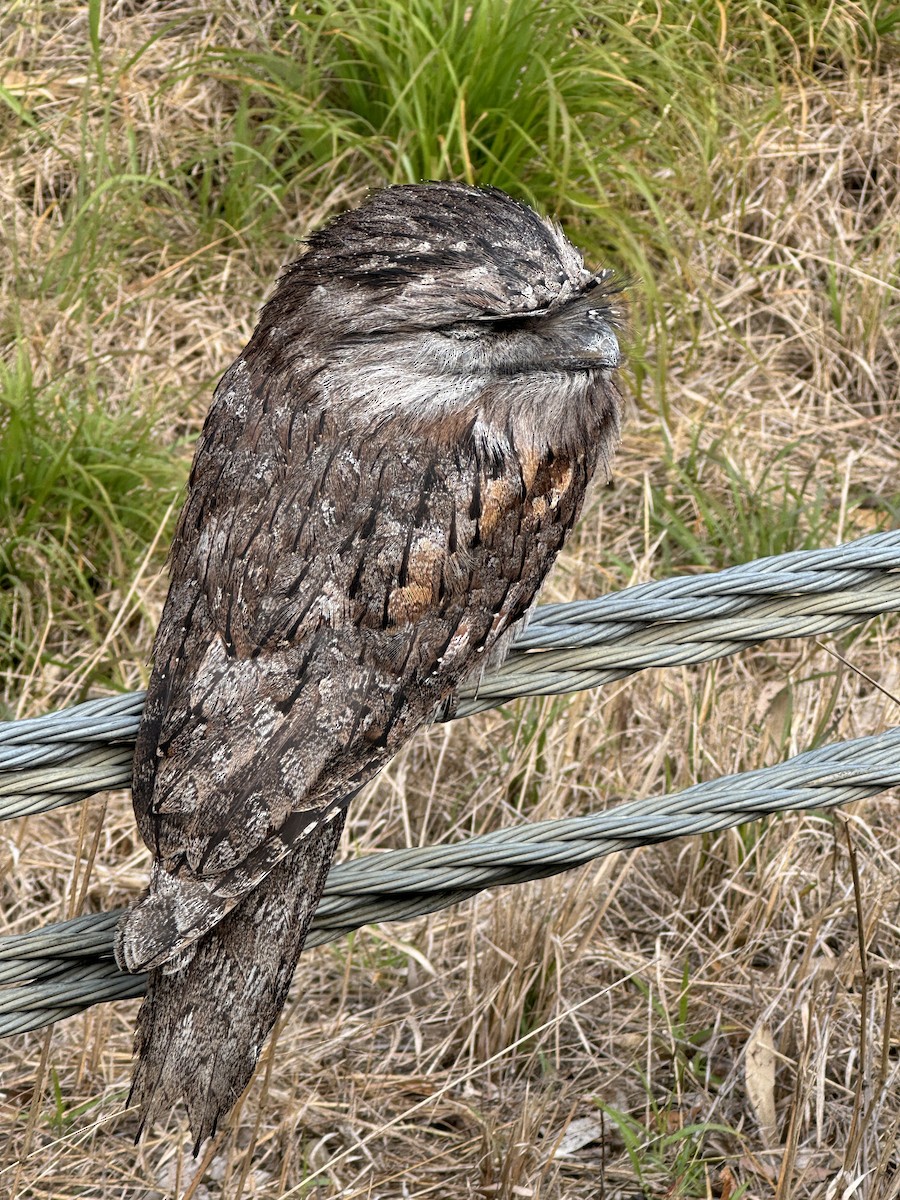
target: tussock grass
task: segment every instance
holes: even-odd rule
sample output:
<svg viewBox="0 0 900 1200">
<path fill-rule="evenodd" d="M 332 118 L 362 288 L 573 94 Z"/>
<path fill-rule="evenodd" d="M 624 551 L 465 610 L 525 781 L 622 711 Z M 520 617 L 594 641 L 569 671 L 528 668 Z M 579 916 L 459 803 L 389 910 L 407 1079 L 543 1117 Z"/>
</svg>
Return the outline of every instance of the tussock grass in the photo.
<svg viewBox="0 0 900 1200">
<path fill-rule="evenodd" d="M 78 694 L 71 688 L 71 674 L 76 665 L 67 654 L 67 634 L 73 626 L 85 640 L 100 642 L 104 624 L 115 616 L 128 580 L 136 574 L 149 546 L 171 530 L 172 505 L 180 475 L 167 449 L 154 445 L 154 416 L 143 408 L 145 397 L 112 407 L 92 377 L 91 363 L 38 387 L 24 337 L 12 346 L 9 364 L 0 363 L 0 384 L 4 408 L 3 451 L 0 457 L 0 525 L 6 533 L 0 552 L 0 619 L 10 635 L 1 660 L 16 687 L 40 666 L 49 678 L 54 669 L 65 673 L 67 698 Z M 114 667 L 110 675 L 92 672 L 93 681 L 115 687 L 121 676 Z"/>
<path fill-rule="evenodd" d="M 702 570 L 895 525 L 900 507 L 900 225 L 900 11 L 895 4 L 658 4 L 414 3 L 292 5 L 18 0 L 0 26 L 0 338 L 0 640 L 5 711 L 27 715 L 101 689 L 139 686 L 164 591 L 163 562 L 172 509 L 213 383 L 249 335 L 260 299 L 307 229 L 375 184 L 435 174 L 497 183 L 558 215 L 595 263 L 610 262 L 636 278 L 628 421 L 613 488 L 600 490 L 544 593 L 547 600 L 571 600 L 679 570 Z M 799 814 L 612 858 L 564 877 L 498 892 L 413 924 L 376 927 L 304 956 L 284 1019 L 234 1117 L 196 1167 L 177 1119 L 134 1149 L 132 1117 L 124 1115 L 135 1004 L 109 1006 L 0 1048 L 0 1196 L 262 1196 L 683 1197 L 880 1200 L 900 1194 L 896 975 L 899 953 L 896 796 L 884 796 L 843 812 Z M 769 643 L 734 660 L 638 676 L 594 693 L 522 704 L 422 735 L 352 807 L 344 854 L 453 839 L 517 821 L 565 815 L 777 761 L 820 742 L 874 732 L 898 720 L 897 620 L 884 619 L 822 643 Z M 0 929 L 7 932 L 126 901 L 142 888 L 148 864 L 123 793 L 0 828 Z"/>
</svg>

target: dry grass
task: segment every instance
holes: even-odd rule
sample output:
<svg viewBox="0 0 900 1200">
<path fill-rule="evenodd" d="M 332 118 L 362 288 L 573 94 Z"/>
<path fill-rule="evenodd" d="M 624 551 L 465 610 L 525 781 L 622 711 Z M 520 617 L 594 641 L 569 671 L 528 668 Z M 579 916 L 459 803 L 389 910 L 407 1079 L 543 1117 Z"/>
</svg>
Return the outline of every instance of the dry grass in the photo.
<svg viewBox="0 0 900 1200">
<path fill-rule="evenodd" d="M 900 945 L 898 796 L 887 794 L 839 814 L 808 813 L 617 856 L 569 876 L 492 894 L 412 924 L 370 928 L 302 959 L 286 1013 L 236 1114 L 195 1165 L 179 1117 L 134 1148 L 134 1118 L 124 1112 L 136 1002 L 95 1009 L 50 1031 L 13 1038 L 0 1047 L 0 1194 L 18 1197 L 429 1197 L 681 1197 L 886 1200 L 900 1196 L 900 1026 L 895 1008 Z M 568 600 L 655 577 L 802 545 L 832 544 L 895 522 L 900 508 L 900 222 L 900 73 L 884 63 L 798 76 L 753 134 L 723 138 L 700 194 L 673 212 L 668 234 L 683 252 L 655 281 L 669 305 L 649 326 L 647 364 L 636 373 L 615 486 L 596 498 L 544 599 Z M 165 446 L 194 435 L 214 379 L 249 335 L 258 302 L 291 242 L 335 203 L 354 199 L 363 176 L 315 196 L 286 195 L 280 243 L 218 234 L 190 254 L 179 253 L 182 211 L 139 183 L 118 198 L 135 209 L 132 247 L 84 248 L 62 215 L 84 143 L 79 122 L 104 130 L 108 152 L 124 153 L 135 129 L 134 175 L 149 178 L 208 143 L 229 109 L 227 84 L 176 73 L 163 94 L 158 80 L 196 42 L 237 43 L 266 13 L 120 4 L 106 17 L 102 57 L 110 65 L 147 46 L 106 111 L 82 109 L 88 17 L 80 8 L 23 6 L 21 26 L 6 31 L 4 88 L 19 96 L 25 66 L 39 83 L 46 136 L 0 178 L 5 298 L 18 275 L 20 327 L 43 381 L 94 363 L 108 398 L 140 393 L 159 415 L 155 437 Z M 733 661 L 638 676 L 595 693 L 516 706 L 421 735 L 352 808 L 343 854 L 437 842 L 520 821 L 566 815 L 774 762 L 820 742 L 872 733 L 900 720 L 900 708 L 857 670 L 900 698 L 896 618 L 822 643 L 770 643 Z M 124 903 L 142 886 L 148 856 L 137 842 L 125 794 L 0 828 L 0 931 Z M 99 594 L 96 636 L 79 638 L 50 620 L 27 636 L 59 644 L 6 684 L 10 709 L 28 714 L 77 699 L 98 674 L 118 686 L 139 687 L 164 588 L 157 555 L 148 557 L 133 595 Z M 38 286 L 70 254 L 73 271 L 92 265 L 93 317 L 86 321 L 73 288 Z M 191 10 L 194 24 L 169 36 L 166 25 Z M 747 91 L 742 104 L 763 109 L 771 97 Z"/>
</svg>

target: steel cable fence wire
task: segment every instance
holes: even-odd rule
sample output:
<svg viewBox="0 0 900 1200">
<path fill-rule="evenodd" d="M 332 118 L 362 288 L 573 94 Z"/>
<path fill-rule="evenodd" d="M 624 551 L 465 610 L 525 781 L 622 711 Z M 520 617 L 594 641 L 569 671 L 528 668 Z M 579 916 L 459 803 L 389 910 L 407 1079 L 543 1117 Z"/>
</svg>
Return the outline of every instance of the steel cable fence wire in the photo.
<svg viewBox="0 0 900 1200">
<path fill-rule="evenodd" d="M 463 699 L 452 715 L 460 716 L 523 694 L 574 690 L 622 677 L 646 666 L 723 656 L 771 636 L 797 636 L 847 627 L 878 613 L 900 610 L 900 530 L 832 548 L 771 557 L 705 576 L 681 577 L 633 587 L 598 600 L 543 606 L 500 672 L 480 682 L 477 699 Z M 874 754 L 872 738 L 822 748 L 809 763 L 810 781 L 804 789 L 798 775 L 787 787 L 767 775 L 767 799 L 762 808 L 756 772 L 701 784 L 678 795 L 624 804 L 607 813 L 504 830 L 456 845 L 426 848 L 431 860 L 423 868 L 420 850 L 394 852 L 335 867 L 307 944 L 320 944 L 368 922 L 416 916 L 457 902 L 486 887 L 550 875 L 619 849 L 731 825 L 783 808 L 826 807 L 871 794 L 897 783 L 897 747 L 889 737 Z M 0 804 L 16 803 L 15 815 L 72 802 L 97 789 L 127 785 L 143 694 L 98 699 L 43 717 L 0 725 Z M 71 1014 L 99 1001 L 140 994 L 143 978 L 120 975 L 111 959 L 112 932 L 119 913 L 91 915 L 0 942 L 0 1032 L 24 1031 Z M 848 748 L 871 754 L 867 768 L 845 763 Z M 838 771 L 834 779 L 822 777 L 822 768 L 832 759 Z"/>
<path fill-rule="evenodd" d="M 564 665 L 577 660 L 588 651 L 593 652 L 587 661 L 603 662 L 598 650 L 605 650 L 610 663 L 617 663 L 621 639 L 627 638 L 629 645 L 651 648 L 659 643 L 672 642 L 674 633 L 680 643 L 716 641 L 721 627 L 735 642 L 761 638 L 805 635 L 807 624 L 821 618 L 824 625 L 829 618 L 848 621 L 858 616 L 862 619 L 894 609 L 898 602 L 900 575 L 875 575 L 868 583 L 855 588 L 755 600 L 751 608 L 742 613 L 729 613 L 727 624 L 707 614 L 692 614 L 691 619 L 656 619 L 655 623 L 643 626 L 622 621 L 605 628 L 597 622 L 591 624 L 573 619 L 564 624 L 545 627 L 541 608 L 537 610 L 535 622 L 515 643 L 516 655 L 509 660 L 506 675 L 526 669 L 539 650 L 546 654 L 549 642 L 554 650 L 552 661 Z"/>
<path fill-rule="evenodd" d="M 877 735 L 819 747 L 774 766 L 703 782 L 676 794 L 629 802 L 600 813 L 515 826 L 456 843 L 384 852 L 334 866 L 306 944 L 321 945 L 365 924 L 421 916 L 464 900 L 484 889 L 552 875 L 613 852 L 723 828 L 787 810 L 831 808 L 900 785 L 900 730 L 900 726 Z M 120 911 L 84 916 L 27 933 L 0 939 L 0 1036 L 35 1029 L 105 1001 L 139 996 L 144 989 L 146 977 L 120 974 L 112 957 L 113 932 Z"/>
<path fill-rule="evenodd" d="M 880 613 L 900 611 L 900 529 L 868 536 L 837 547 L 773 556 L 702 576 L 683 576 L 633 587 L 593 600 L 540 607 L 501 668 L 466 690 L 441 718 L 463 717 L 524 696 L 558 694 L 599 686 L 646 668 L 700 662 L 732 654 L 772 637 L 811 636 L 847 628 Z M 142 692 L 98 699 L 38 718 L 0 723 L 0 820 L 27 815 L 77 801 L 99 790 L 130 785 L 130 760 L 143 702 Z"/>
</svg>

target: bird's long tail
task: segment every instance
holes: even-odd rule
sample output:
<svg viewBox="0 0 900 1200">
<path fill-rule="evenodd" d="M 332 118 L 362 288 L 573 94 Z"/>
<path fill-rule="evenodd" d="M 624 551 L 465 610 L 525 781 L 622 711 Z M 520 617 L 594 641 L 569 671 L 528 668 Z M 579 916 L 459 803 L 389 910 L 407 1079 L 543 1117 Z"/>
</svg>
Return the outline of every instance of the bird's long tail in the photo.
<svg viewBox="0 0 900 1200">
<path fill-rule="evenodd" d="M 302 851 L 284 858 L 197 946 L 183 969 L 165 975 L 160 968 L 150 972 L 148 991 L 139 1014 L 134 1046 L 138 1061 L 128 1102 L 141 1108 L 141 1130 L 183 1099 L 195 1142 L 194 1154 L 234 1105 L 251 1078 L 263 1044 L 285 1002 L 291 979 L 337 847 L 344 817 L 322 826 L 304 843 Z"/>
</svg>

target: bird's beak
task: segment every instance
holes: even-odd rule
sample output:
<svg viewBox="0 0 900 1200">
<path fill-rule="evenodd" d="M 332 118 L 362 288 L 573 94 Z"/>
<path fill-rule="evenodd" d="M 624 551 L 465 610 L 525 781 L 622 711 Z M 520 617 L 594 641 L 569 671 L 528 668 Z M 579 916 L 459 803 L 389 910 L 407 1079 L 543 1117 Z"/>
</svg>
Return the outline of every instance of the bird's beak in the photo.
<svg viewBox="0 0 900 1200">
<path fill-rule="evenodd" d="M 620 366 L 622 357 L 615 326 L 619 323 L 619 313 L 606 294 L 588 291 L 581 295 L 545 313 L 543 333 L 581 365 L 591 367 L 614 369 Z"/>
</svg>

